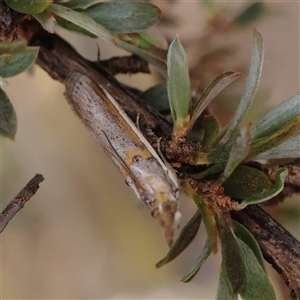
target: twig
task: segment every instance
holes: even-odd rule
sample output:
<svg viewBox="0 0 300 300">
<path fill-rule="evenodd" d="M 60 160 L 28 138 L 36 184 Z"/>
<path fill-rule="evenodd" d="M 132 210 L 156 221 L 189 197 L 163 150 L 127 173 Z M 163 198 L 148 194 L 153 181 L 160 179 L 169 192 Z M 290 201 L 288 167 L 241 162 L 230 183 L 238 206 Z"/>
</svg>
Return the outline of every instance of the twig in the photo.
<svg viewBox="0 0 300 300">
<path fill-rule="evenodd" d="M 0 215 L 0 234 L 4 230 L 7 225 L 19 210 L 23 208 L 25 204 L 36 192 L 39 187 L 39 183 L 43 181 L 44 179 L 43 175 L 37 174 L 36 174 L 19 193 L 14 199 L 10 201 L 10 202 Z"/>
<path fill-rule="evenodd" d="M 135 74 L 140 72 L 143 73 L 150 73 L 149 67 L 147 62 L 139 57 L 135 55 L 130 55 L 132 56 L 113 57 L 107 60 L 103 60 L 99 63 L 109 70 L 112 75 L 121 74 Z"/>
</svg>

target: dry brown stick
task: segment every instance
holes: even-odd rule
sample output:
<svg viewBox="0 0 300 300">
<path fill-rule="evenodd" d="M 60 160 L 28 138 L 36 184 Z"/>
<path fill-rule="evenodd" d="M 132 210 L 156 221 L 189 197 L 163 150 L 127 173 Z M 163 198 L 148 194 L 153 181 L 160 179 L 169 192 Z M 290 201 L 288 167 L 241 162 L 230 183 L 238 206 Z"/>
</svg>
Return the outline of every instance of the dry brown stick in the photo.
<svg viewBox="0 0 300 300">
<path fill-rule="evenodd" d="M 171 126 L 165 119 L 155 113 L 150 109 L 139 103 L 111 76 L 100 66 L 98 67 L 83 58 L 72 48 L 65 42 L 56 36 L 45 33 L 41 31 L 34 36 L 28 35 L 27 39 L 31 44 L 41 46 L 37 63 L 48 72 L 50 76 L 63 83 L 67 77 L 71 72 L 77 71 L 90 77 L 99 82 L 108 89 L 109 93 L 115 98 L 129 115 L 133 119 L 139 113 L 143 122 L 158 136 L 167 136 L 171 131 Z M 282 247 L 281 240 L 281 236 L 290 235 L 280 224 L 275 223 L 271 226 L 269 220 L 269 215 L 256 206 L 251 206 L 253 214 L 250 214 L 247 209 L 240 212 L 235 212 L 234 217 L 245 216 L 250 220 L 247 227 L 250 232 L 255 233 L 257 229 L 257 224 L 254 217 L 256 211 L 266 220 L 264 230 L 270 236 L 276 232 L 276 236 L 278 239 L 277 245 L 279 249 Z M 286 280 L 293 298 L 300 297 L 300 288 L 298 282 L 292 279 L 295 273 L 290 270 L 290 266 L 284 270 L 280 269 L 287 267 L 284 263 L 283 256 L 276 260 L 277 252 L 274 248 L 267 249 L 262 248 L 266 260 L 272 264 L 276 270 L 280 270 L 281 275 L 284 273 L 288 280 Z M 300 247 L 299 242 L 294 239 L 286 240 L 285 249 L 287 255 L 292 256 L 295 247 Z M 291 261 L 295 269 L 299 268 L 300 258 L 296 256 Z M 256 236 L 258 240 L 264 237 Z"/>
<path fill-rule="evenodd" d="M 37 174 L 27 183 L 27 184 L 16 196 L 13 200 L 11 200 L 7 206 L 0 215 L 0 234 L 4 230 L 7 225 L 12 219 L 19 210 L 23 208 L 26 202 L 35 194 L 39 187 L 39 183 L 41 183 L 44 179 L 43 175 Z"/>
</svg>

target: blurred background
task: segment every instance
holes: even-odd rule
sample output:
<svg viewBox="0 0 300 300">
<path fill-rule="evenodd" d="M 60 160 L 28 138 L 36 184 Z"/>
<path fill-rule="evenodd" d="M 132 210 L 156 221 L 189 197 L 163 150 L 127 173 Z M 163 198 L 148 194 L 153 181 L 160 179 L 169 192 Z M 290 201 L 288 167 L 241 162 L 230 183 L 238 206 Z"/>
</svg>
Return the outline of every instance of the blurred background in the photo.
<svg viewBox="0 0 300 300">
<path fill-rule="evenodd" d="M 192 282 L 184 285 L 180 280 L 194 264 L 205 242 L 205 233 L 202 227 L 192 245 L 176 260 L 160 269 L 155 269 L 155 264 L 169 251 L 163 236 L 163 231 L 140 202 L 111 162 L 70 109 L 63 95 L 64 85 L 54 81 L 36 65 L 31 71 L 8 80 L 4 89 L 13 103 L 18 119 L 18 130 L 14 142 L 1 138 L 1 211 L 37 172 L 44 175 L 45 179 L 37 193 L 15 217 L 1 235 L 1 299 L 214 299 L 216 292 L 220 259 L 218 255 L 209 259 Z M 244 88 L 251 57 L 252 31 L 253 26 L 263 35 L 265 48 L 265 61 L 260 86 L 251 115 L 256 121 L 270 109 L 299 91 L 299 20 L 300 8 L 298 2 L 263 2 L 262 8 L 254 22 L 245 24 L 231 23 L 251 2 L 245 1 L 216 2 L 213 8 L 201 1 L 152 1 L 163 11 L 162 23 L 154 28 L 171 41 L 177 33 L 187 53 L 192 77 L 199 80 L 204 87 L 222 72 L 231 70 L 243 72 L 244 78 L 228 88 L 228 93 L 215 101 L 212 110 L 226 121 L 233 111 Z M 58 33 L 65 38 L 86 58 L 96 61 L 98 44 L 101 50 L 101 59 L 127 53 L 100 40 L 95 40 L 58 29 Z M 268 211 L 299 240 L 299 199 L 294 197 Z M 126 84 L 144 90 L 157 83 L 157 76 L 149 75 L 117 76 Z M 267 269 L 275 285 L 278 299 L 289 299 L 287 290 L 275 271 Z M 196 212 L 193 202 L 182 196 L 181 207 L 183 214 L 182 225 Z M 227 97 L 233 101 L 221 101 Z"/>
</svg>

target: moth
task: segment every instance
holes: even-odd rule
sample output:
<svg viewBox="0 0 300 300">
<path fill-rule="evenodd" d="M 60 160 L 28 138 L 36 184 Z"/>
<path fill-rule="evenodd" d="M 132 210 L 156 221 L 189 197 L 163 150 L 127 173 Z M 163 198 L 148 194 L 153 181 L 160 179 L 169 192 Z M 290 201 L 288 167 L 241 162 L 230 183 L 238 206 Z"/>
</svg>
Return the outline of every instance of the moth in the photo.
<svg viewBox="0 0 300 300">
<path fill-rule="evenodd" d="M 173 244 L 174 233 L 178 226 L 181 214 L 178 210 L 179 202 L 179 188 L 176 173 L 170 166 L 166 165 L 157 153 L 114 98 L 104 87 L 98 84 L 87 76 L 77 72 L 72 72 L 66 80 L 66 90 L 65 94 L 69 103 L 77 115 L 83 122 L 97 142 L 101 145 L 125 178 L 126 183 L 134 190 L 137 196 L 151 211 L 152 215 L 164 229 L 165 238 L 169 246 Z"/>
</svg>

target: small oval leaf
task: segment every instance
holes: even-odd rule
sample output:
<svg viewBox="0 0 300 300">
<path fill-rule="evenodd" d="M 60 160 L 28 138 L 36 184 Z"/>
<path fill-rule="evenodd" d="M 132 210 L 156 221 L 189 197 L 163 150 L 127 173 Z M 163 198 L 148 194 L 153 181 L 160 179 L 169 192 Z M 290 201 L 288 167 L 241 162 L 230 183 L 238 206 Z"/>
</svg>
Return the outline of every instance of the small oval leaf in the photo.
<svg viewBox="0 0 300 300">
<path fill-rule="evenodd" d="M 265 269 L 263 256 L 259 246 L 256 240 L 252 234 L 240 223 L 234 220 L 233 219 L 234 227 L 234 231 L 235 235 L 247 245 L 253 252 L 256 257 L 257 260 L 263 269 L 264 271 Z"/>
<path fill-rule="evenodd" d="M 111 32 L 118 33 L 129 33 L 138 32 L 146 29 L 154 25 L 159 21 L 161 14 L 160 9 L 154 5 L 149 3 L 133 2 L 129 2 L 126 1 L 122 2 L 104 2 L 98 3 L 87 8 L 84 12 L 85 14 L 96 22 L 100 24 L 105 28 Z"/>
<path fill-rule="evenodd" d="M 14 109 L 9 99 L 4 91 L 0 88 L 0 133 L 3 137 L 4 136 L 13 140 L 14 139 L 17 127 L 17 123 L 16 114 Z"/>
<path fill-rule="evenodd" d="M 261 2 L 255 2 L 253 3 L 252 3 L 244 10 L 234 19 L 233 24 L 240 26 L 245 26 L 251 24 L 255 21 L 256 21 L 262 16 L 266 9 L 265 8 L 264 4 Z"/>
<path fill-rule="evenodd" d="M 188 116 L 191 103 L 191 96 L 189 74 L 188 68 L 188 64 L 185 52 L 180 42 L 177 37 L 176 37 L 172 42 L 169 48 L 167 60 L 168 79 L 167 80 L 168 95 L 170 104 L 171 112 L 174 123 L 174 128 L 176 131 L 176 128 L 180 129 L 184 128 L 187 124 L 185 123 Z"/>
<path fill-rule="evenodd" d="M 38 14 L 44 11 L 53 1 L 51 0 L 42 0 L 44 1 L 38 0 L 32 0 L 28 1 L 20 0 L 4 0 L 7 5 L 14 10 L 21 13 L 28 14 Z"/>
<path fill-rule="evenodd" d="M 37 56 L 39 47 L 27 47 L 24 51 L 20 53 L 8 54 L 1 54 L 0 57 L 0 77 L 1 77 L 5 78 L 14 76 L 22 72 L 31 66 L 34 62 Z"/>
<path fill-rule="evenodd" d="M 158 111 L 161 112 L 165 112 L 169 110 L 170 109 L 168 99 L 167 88 L 166 83 L 161 83 L 150 88 L 144 92 L 140 94 L 139 93 L 139 97 L 146 101 L 147 103 Z"/>
<path fill-rule="evenodd" d="M 206 149 L 210 147 L 215 141 L 218 135 L 220 125 L 216 117 L 209 115 L 207 116 L 205 116 L 204 121 L 203 128 L 204 126 L 204 136 L 202 141 L 201 142 L 201 147 L 204 149 Z"/>
<path fill-rule="evenodd" d="M 225 194 L 232 198 L 240 200 L 244 199 L 248 199 L 264 193 L 264 191 L 270 190 L 272 188 L 272 184 L 268 177 L 261 171 L 251 167 L 243 165 L 239 165 L 234 171 L 231 175 L 223 184 Z"/>
<path fill-rule="evenodd" d="M 255 256 L 251 249 L 241 240 L 237 237 L 237 241 L 245 269 L 245 283 L 244 287 L 240 293 L 243 300 L 275 300 L 276 296 L 273 288 L 269 280 L 267 275 Z"/>
<path fill-rule="evenodd" d="M 23 52 L 26 48 L 27 45 L 25 41 L 23 40 L 16 40 L 18 41 L 0 43 L 0 54 L 13 54 Z"/>
<path fill-rule="evenodd" d="M 230 284 L 225 275 L 224 267 L 222 263 L 221 265 L 219 277 L 218 287 L 217 291 L 216 300 L 231 300 L 235 299 L 235 296 L 233 296 L 232 291 Z"/>
<path fill-rule="evenodd" d="M 261 193 L 252 195 L 252 197 L 250 197 L 244 200 L 239 204 L 236 205 L 235 209 L 238 210 L 245 208 L 247 205 L 260 203 L 268 200 L 274 197 L 279 194 L 282 190 L 284 186 L 284 181 L 288 173 L 287 169 L 283 168 L 279 168 L 281 169 L 278 169 L 275 175 L 276 178 L 276 182 L 274 186 L 273 186 L 269 189 L 264 190 Z"/>
<path fill-rule="evenodd" d="M 239 246 L 237 241 L 233 233 L 225 221 L 222 214 L 218 214 L 219 226 L 219 235 L 221 240 L 222 250 L 222 262 L 223 274 L 225 279 L 229 284 L 233 296 L 237 295 L 244 288 L 245 282 L 245 269 L 242 258 Z"/>
</svg>

